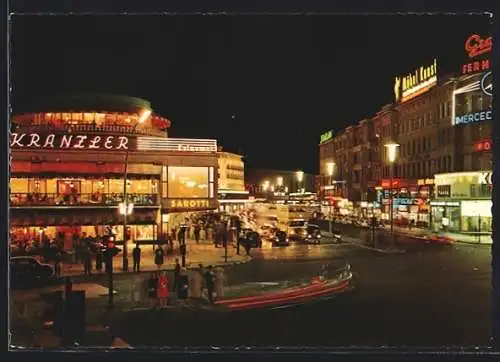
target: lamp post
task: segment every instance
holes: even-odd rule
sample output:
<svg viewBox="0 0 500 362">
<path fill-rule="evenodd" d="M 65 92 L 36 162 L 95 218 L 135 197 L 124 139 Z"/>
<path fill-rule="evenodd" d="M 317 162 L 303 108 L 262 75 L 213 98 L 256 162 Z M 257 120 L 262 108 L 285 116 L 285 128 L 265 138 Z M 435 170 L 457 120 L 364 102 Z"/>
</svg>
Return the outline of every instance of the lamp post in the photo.
<svg viewBox="0 0 500 362">
<path fill-rule="evenodd" d="M 327 165 L 327 173 L 329 181 L 328 184 L 330 185 L 332 184 L 334 171 L 335 163 L 333 162 L 328 162 Z M 329 232 L 332 233 L 332 220 L 333 222 L 332 211 L 331 202 L 329 199 L 328 203 L 329 221 Z"/>
<path fill-rule="evenodd" d="M 123 243 L 124 247 L 123 254 L 123 262 L 122 269 L 124 272 L 128 271 L 128 252 L 127 227 L 127 221 L 128 213 L 124 211 L 123 216 Z M 129 148 L 127 148 L 125 155 L 123 185 L 123 209 L 128 210 L 127 174 L 128 170 L 128 166 Z M 148 119 L 152 112 L 151 110 L 147 109 L 148 110 L 143 110 L 138 120 L 133 127 L 131 133 L 134 133 L 138 125 L 144 123 Z"/>
<path fill-rule="evenodd" d="M 300 170 L 298 171 L 296 171 L 297 183 L 298 183 L 297 190 L 298 188 L 297 192 L 300 192 L 304 175 L 304 172 Z"/>
<path fill-rule="evenodd" d="M 385 144 L 385 146 L 387 150 L 387 157 L 388 161 L 390 164 L 390 228 L 391 236 L 393 239 L 393 187 L 394 167 L 397 155 L 397 149 L 400 145 L 396 143 L 387 143 L 389 144 Z"/>
</svg>

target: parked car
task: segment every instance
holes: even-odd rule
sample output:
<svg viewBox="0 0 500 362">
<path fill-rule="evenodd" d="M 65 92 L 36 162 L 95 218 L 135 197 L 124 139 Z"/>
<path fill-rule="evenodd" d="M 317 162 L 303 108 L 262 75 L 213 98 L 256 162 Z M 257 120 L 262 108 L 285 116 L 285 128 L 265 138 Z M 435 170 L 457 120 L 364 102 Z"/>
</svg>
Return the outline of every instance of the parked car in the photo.
<svg viewBox="0 0 500 362">
<path fill-rule="evenodd" d="M 288 246 L 289 244 L 289 239 L 285 231 L 277 231 L 275 235 L 275 239 L 273 243 L 274 246 Z"/>
<path fill-rule="evenodd" d="M 50 264 L 41 263 L 37 258 L 28 256 L 10 257 L 10 271 L 11 285 L 17 286 L 26 285 L 34 283 L 51 281 L 55 280 L 54 269 Z"/>
</svg>

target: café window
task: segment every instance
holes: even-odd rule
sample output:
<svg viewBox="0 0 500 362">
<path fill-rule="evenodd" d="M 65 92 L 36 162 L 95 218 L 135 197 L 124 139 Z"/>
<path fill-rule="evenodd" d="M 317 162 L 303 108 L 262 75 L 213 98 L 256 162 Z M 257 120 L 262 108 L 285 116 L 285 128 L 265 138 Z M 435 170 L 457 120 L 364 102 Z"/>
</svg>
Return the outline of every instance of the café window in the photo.
<svg viewBox="0 0 500 362">
<path fill-rule="evenodd" d="M 183 197 L 190 198 L 205 198 L 209 197 L 209 168 L 205 167 L 192 167 L 170 166 L 168 169 L 168 198 L 179 198 Z"/>
</svg>

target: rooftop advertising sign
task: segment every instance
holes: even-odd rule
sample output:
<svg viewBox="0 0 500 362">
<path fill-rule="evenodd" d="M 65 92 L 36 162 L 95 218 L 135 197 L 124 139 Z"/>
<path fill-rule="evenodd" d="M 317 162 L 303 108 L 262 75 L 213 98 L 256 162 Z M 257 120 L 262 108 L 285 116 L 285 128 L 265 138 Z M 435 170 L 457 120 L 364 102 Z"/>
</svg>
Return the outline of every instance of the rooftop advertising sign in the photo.
<svg viewBox="0 0 500 362">
<path fill-rule="evenodd" d="M 320 144 L 324 143 L 332 139 L 333 137 L 333 132 L 334 131 L 330 130 L 326 132 L 322 134 L 321 133 L 320 140 Z"/>
<path fill-rule="evenodd" d="M 477 34 L 472 34 L 474 35 L 469 36 L 465 42 L 465 50 L 469 59 L 467 63 L 462 65 L 462 74 L 464 75 L 483 71 L 491 69 L 491 63 L 488 57 L 492 50 L 492 36 L 484 38 Z"/>
<path fill-rule="evenodd" d="M 185 139 L 154 137 L 136 137 L 96 134 L 60 133 L 49 133 L 45 134 L 32 132 L 34 133 L 11 133 L 10 138 L 10 147 L 13 149 L 22 149 L 31 150 L 35 149 L 70 150 L 75 151 L 79 150 L 94 151 L 159 151 L 182 152 L 217 152 L 217 141 L 208 139 Z"/>
<path fill-rule="evenodd" d="M 402 77 L 395 77 L 394 84 L 394 93 L 396 102 L 404 102 L 416 97 L 424 93 L 437 84 L 437 61 L 435 58 L 434 61 L 431 65 L 421 66 L 412 73 L 409 74 Z"/>
<path fill-rule="evenodd" d="M 474 76 L 475 81 L 458 88 L 453 91 L 452 98 L 452 125 L 468 124 L 478 122 L 491 120 L 493 119 L 492 108 L 492 94 L 493 90 L 492 81 L 492 71 L 487 71 L 482 76 L 479 74 L 480 78 Z"/>
</svg>

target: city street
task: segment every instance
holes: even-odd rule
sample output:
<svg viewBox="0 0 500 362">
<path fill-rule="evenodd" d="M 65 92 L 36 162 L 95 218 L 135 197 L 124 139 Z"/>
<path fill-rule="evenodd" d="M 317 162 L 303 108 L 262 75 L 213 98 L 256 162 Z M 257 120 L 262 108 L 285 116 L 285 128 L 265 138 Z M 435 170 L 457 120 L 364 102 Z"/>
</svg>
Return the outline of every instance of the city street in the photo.
<svg viewBox="0 0 500 362">
<path fill-rule="evenodd" d="M 347 259 L 351 263 L 355 276 L 355 290 L 331 299 L 288 308 L 219 313 L 203 311 L 134 311 L 125 313 L 118 319 L 111 319 L 111 332 L 133 346 L 171 346 L 246 345 L 266 346 L 270 345 L 293 346 L 301 345 L 350 346 L 399 346 L 488 345 L 491 315 L 490 298 L 490 248 L 463 245 L 426 247 L 419 250 L 412 248 L 403 254 L 386 254 L 362 248 L 354 244 L 325 244 L 320 246 L 299 246 L 253 252 L 253 262 L 226 268 L 229 284 L 253 281 L 270 282 L 279 280 L 303 278 L 316 273 L 326 261 Z M 127 285 L 126 279 L 121 279 L 121 289 Z"/>
</svg>

